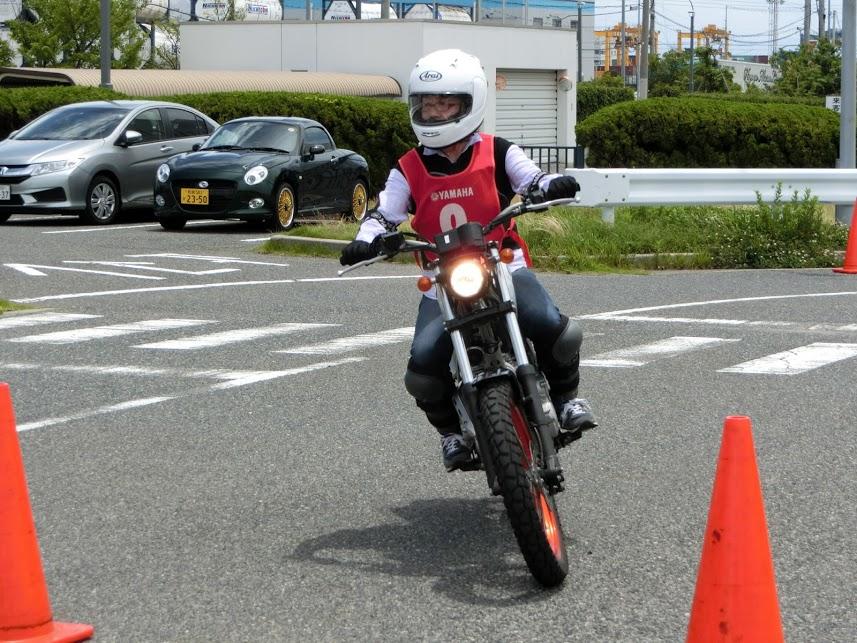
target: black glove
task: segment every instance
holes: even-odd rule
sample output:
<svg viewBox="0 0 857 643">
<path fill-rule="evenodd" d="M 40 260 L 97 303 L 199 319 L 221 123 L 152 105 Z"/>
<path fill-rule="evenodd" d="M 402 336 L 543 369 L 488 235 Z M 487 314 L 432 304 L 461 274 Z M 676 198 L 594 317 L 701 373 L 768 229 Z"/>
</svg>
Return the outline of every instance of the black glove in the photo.
<svg viewBox="0 0 857 643">
<path fill-rule="evenodd" d="M 546 200 L 551 200 L 563 198 L 573 198 L 580 189 L 580 186 L 574 178 L 570 176 L 561 176 L 551 180 L 545 192 L 545 196 Z"/>
<path fill-rule="evenodd" d="M 355 240 L 346 245 L 341 251 L 340 260 L 340 265 L 353 265 L 362 261 L 373 258 L 380 253 L 382 246 L 382 240 L 379 235 L 371 243 L 363 241 Z"/>
</svg>

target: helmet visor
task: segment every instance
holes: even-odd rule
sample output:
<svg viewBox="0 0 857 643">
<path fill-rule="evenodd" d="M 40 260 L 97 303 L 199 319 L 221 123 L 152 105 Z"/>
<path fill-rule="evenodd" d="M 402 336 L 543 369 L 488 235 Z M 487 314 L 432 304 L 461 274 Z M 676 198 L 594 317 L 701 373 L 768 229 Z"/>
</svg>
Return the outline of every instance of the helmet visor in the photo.
<svg viewBox="0 0 857 643">
<path fill-rule="evenodd" d="M 470 113 L 473 100 L 471 95 L 462 93 L 448 93 L 432 94 L 423 93 L 409 95 L 410 115 L 412 123 L 422 126 L 436 126 L 455 122 Z"/>
</svg>

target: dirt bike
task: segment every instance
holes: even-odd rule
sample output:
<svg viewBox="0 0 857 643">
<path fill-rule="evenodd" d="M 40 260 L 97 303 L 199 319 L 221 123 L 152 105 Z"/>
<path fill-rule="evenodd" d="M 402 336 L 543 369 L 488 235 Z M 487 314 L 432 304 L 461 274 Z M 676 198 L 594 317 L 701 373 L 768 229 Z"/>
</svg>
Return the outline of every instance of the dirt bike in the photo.
<svg viewBox="0 0 857 643">
<path fill-rule="evenodd" d="M 389 258 L 404 251 L 421 254 L 423 267 L 433 277 L 421 276 L 417 287 L 425 293 L 434 285 L 440 307 L 454 349 L 450 365 L 455 385 L 454 402 L 459 415 L 462 435 L 474 452 L 464 470 L 484 470 L 491 493 L 501 495 L 521 552 L 531 573 L 543 586 L 561 585 L 568 572 L 566 544 L 554 496 L 563 490 L 564 477 L 557 450 L 580 435 L 561 431 L 546 380 L 538 367 L 533 346 L 520 332 L 516 311 L 516 302 L 511 273 L 507 266 L 513 259 L 512 251 L 486 239 L 491 231 L 525 213 L 575 201 L 569 198 L 538 202 L 544 195 L 537 194 L 505 208 L 486 226 L 471 221 L 436 236 L 434 242 L 427 242 L 410 233 L 394 232 L 384 234 L 382 254 L 339 271 L 340 276 L 351 270 Z"/>
</svg>

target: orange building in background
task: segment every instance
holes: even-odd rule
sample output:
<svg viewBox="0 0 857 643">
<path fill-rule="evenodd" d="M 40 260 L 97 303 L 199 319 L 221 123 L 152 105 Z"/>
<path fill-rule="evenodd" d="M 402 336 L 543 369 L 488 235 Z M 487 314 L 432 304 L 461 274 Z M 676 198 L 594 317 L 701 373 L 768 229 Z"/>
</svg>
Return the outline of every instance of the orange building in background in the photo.
<svg viewBox="0 0 857 643">
<path fill-rule="evenodd" d="M 641 30 L 639 26 L 625 25 L 625 37 L 624 62 L 622 58 L 622 24 L 620 23 L 608 29 L 594 31 L 595 47 L 595 76 L 599 77 L 609 72 L 622 76 L 623 68 L 626 84 L 635 85 L 636 81 L 638 55 L 641 42 Z M 655 31 L 652 35 L 652 47 L 649 54 L 655 56 L 658 52 L 659 32 Z"/>
</svg>

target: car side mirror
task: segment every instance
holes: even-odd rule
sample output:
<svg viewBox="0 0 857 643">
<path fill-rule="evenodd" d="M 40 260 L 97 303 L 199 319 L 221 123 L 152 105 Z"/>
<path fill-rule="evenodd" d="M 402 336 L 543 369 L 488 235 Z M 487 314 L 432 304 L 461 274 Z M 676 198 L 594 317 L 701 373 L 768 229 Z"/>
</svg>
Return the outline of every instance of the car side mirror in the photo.
<svg viewBox="0 0 857 643">
<path fill-rule="evenodd" d="M 192 151 L 198 151 L 201 147 L 201 143 L 196 143 L 192 145 Z"/>
<path fill-rule="evenodd" d="M 120 146 L 127 147 L 133 145 L 142 141 L 143 137 L 141 133 L 137 131 L 133 130 L 126 130 L 117 142 Z"/>
<path fill-rule="evenodd" d="M 314 144 L 304 148 L 304 156 L 311 159 L 314 155 L 323 153 L 325 150 L 324 146 L 320 144 Z"/>
</svg>

